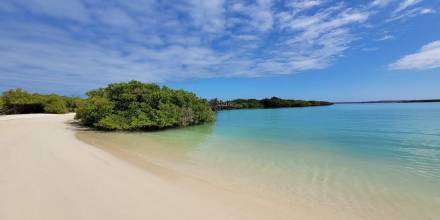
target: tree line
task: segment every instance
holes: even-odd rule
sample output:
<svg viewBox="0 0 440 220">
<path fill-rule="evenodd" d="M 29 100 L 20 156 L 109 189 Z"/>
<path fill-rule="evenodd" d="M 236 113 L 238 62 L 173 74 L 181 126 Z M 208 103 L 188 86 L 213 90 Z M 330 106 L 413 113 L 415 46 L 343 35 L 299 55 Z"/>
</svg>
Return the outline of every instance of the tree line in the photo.
<svg viewBox="0 0 440 220">
<path fill-rule="evenodd" d="M 82 100 L 78 97 L 71 97 L 63 96 L 55 94 L 46 94 L 30 93 L 24 90 L 20 89 L 12 89 L 4 92 L 0 98 L 0 114 L 15 114 L 38 113 L 52 113 L 59 114 L 71 112 L 75 111 L 75 110 Z"/>
<path fill-rule="evenodd" d="M 311 101 L 303 100 L 283 99 L 276 97 L 268 98 L 259 100 L 255 99 L 236 99 L 228 101 L 224 101 L 217 99 L 213 99 L 209 101 L 212 109 L 216 111 L 220 110 L 231 109 L 246 109 L 269 108 L 274 108 L 297 107 L 301 107 L 322 106 L 326 106 L 334 104 L 326 101 Z"/>
</svg>

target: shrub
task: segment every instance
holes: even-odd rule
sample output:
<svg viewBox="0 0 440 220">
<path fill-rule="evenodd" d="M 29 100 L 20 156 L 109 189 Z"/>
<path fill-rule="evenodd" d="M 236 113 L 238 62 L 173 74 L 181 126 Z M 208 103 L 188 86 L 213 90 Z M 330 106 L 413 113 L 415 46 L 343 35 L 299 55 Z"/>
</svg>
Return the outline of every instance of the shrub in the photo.
<svg viewBox="0 0 440 220">
<path fill-rule="evenodd" d="M 14 114 L 35 113 L 43 113 L 44 111 L 43 101 L 41 96 L 36 94 L 31 94 L 21 89 L 13 89 L 15 90 L 10 90 L 3 93 L 4 111 L 5 114 Z"/>
<path fill-rule="evenodd" d="M 38 113 L 65 113 L 73 111 L 81 100 L 80 98 L 67 97 L 54 94 L 46 95 L 39 94 L 35 93 L 29 93 L 21 89 L 10 89 L 12 90 L 5 91 L 1 99 L 2 104 L 0 108 L 2 113 L 7 114 L 15 114 Z"/>
<path fill-rule="evenodd" d="M 125 83 L 118 83 L 110 84 L 106 87 L 90 91 L 87 94 L 88 98 L 81 103 L 76 110 L 76 118 L 84 125 L 106 130 L 152 130 L 173 127 L 180 127 L 198 124 L 214 120 L 214 114 L 207 101 L 199 98 L 195 94 L 180 90 L 175 90 L 165 87 L 162 88 L 155 84 L 148 84 L 137 81 L 132 81 Z"/>
<path fill-rule="evenodd" d="M 93 126 L 95 123 L 99 122 L 105 117 L 111 114 L 113 109 L 113 106 L 111 102 L 107 99 L 102 97 L 97 96 L 93 96 L 88 99 L 80 104 L 76 109 L 76 118 L 81 120 L 82 123 L 87 126 Z"/>
<path fill-rule="evenodd" d="M 3 98 L 4 97 L 0 96 L 0 115 L 4 113 L 3 110 L 4 112 L 3 108 L 4 104 Z"/>
<path fill-rule="evenodd" d="M 81 104 L 82 100 L 81 98 L 77 97 L 64 97 L 64 100 L 66 104 L 66 106 L 69 112 L 75 112 L 76 108 Z"/>
<path fill-rule="evenodd" d="M 70 110 L 67 107 L 66 101 L 62 97 L 53 95 L 51 96 L 46 98 L 44 102 L 44 112 L 46 113 L 50 113 L 59 114 L 66 113 Z"/>
</svg>

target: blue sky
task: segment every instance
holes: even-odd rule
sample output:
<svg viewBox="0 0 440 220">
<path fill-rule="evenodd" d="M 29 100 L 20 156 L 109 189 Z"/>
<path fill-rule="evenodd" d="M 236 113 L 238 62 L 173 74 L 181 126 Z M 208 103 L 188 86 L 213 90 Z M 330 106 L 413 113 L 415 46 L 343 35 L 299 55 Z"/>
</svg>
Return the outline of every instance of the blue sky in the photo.
<svg viewBox="0 0 440 220">
<path fill-rule="evenodd" d="M 255 1 L 239 0 L 186 0 L 174 1 L 144 0 L 1 0 L 0 5 L 0 91 L 17 87 L 36 92 L 53 92 L 69 95 L 81 95 L 89 89 L 103 86 L 108 83 L 135 79 L 190 90 L 205 98 L 219 97 L 223 99 L 279 96 L 285 98 L 317 99 L 336 101 L 356 101 L 367 100 L 440 98 L 440 0 L 358 0 L 342 1 L 320 0 L 259 0 Z"/>
</svg>

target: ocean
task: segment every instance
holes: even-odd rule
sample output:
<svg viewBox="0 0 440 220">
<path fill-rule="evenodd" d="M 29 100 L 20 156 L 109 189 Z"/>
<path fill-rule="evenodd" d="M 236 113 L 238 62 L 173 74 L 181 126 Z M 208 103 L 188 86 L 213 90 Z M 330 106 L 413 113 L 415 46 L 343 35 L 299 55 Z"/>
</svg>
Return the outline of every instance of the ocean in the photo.
<svg viewBox="0 0 440 220">
<path fill-rule="evenodd" d="M 395 104 L 338 104 L 331 106 L 300 108 L 263 109 L 247 110 L 234 110 L 217 112 L 217 122 L 197 126 L 153 132 L 99 132 L 87 131 L 79 135 L 80 139 L 90 142 L 96 139 L 102 145 L 111 144 L 160 166 L 193 176 L 208 182 L 215 183 L 231 190 L 238 189 L 266 198 L 273 198 L 293 205 L 299 202 L 317 208 L 325 206 L 337 212 L 350 213 L 362 219 L 440 219 L 440 103 L 413 103 Z"/>
</svg>

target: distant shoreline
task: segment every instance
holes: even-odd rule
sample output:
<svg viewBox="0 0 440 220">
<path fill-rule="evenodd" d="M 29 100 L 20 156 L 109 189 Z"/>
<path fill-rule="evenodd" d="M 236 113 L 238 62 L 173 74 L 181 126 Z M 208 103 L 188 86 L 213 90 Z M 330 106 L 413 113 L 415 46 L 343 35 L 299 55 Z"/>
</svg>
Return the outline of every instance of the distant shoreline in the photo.
<svg viewBox="0 0 440 220">
<path fill-rule="evenodd" d="M 440 99 L 425 99 L 423 100 L 387 100 L 369 101 L 351 102 L 334 102 L 334 104 L 364 104 L 389 103 L 425 103 L 440 102 Z"/>
</svg>

